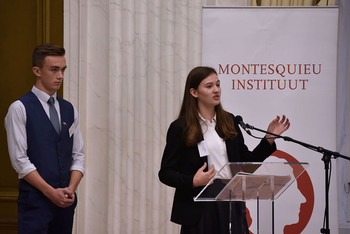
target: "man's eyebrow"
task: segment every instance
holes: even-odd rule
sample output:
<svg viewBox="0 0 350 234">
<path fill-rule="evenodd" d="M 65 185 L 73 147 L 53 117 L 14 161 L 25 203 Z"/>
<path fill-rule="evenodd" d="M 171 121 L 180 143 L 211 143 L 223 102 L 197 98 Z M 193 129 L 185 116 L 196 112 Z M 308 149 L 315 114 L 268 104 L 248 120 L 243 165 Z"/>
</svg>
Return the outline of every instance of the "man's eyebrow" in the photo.
<svg viewBox="0 0 350 234">
<path fill-rule="evenodd" d="M 57 66 L 52 66 L 49 68 L 54 68 L 59 69 L 61 67 Z M 66 69 L 68 67 L 66 66 L 64 67 L 62 67 L 62 69 Z"/>
</svg>

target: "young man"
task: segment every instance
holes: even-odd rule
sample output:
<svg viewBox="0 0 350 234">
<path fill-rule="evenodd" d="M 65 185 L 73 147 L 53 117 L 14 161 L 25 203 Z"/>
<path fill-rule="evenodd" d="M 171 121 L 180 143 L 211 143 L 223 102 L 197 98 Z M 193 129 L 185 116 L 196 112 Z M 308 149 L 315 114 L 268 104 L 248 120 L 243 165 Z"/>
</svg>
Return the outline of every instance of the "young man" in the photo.
<svg viewBox="0 0 350 234">
<path fill-rule="evenodd" d="M 76 108 L 69 102 L 57 96 L 57 91 L 61 86 L 66 68 L 65 49 L 49 44 L 42 44 L 35 48 L 32 55 L 33 71 L 36 77 L 36 81 L 31 91 L 12 103 L 5 118 L 5 126 L 7 133 L 8 148 L 12 165 L 18 174 L 19 179 L 18 220 L 19 233 L 33 233 L 37 234 L 44 233 L 57 233 L 64 234 L 72 232 L 74 210 L 77 203 L 75 192 L 84 174 L 85 155 L 83 148 L 83 141 L 78 122 L 78 114 Z"/>
</svg>

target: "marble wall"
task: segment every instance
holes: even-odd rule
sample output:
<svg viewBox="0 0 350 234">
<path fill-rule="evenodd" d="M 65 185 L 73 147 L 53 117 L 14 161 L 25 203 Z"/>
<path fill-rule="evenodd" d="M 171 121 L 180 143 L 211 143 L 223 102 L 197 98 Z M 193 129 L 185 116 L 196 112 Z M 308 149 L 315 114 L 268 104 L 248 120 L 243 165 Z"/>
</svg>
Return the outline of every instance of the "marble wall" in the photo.
<svg viewBox="0 0 350 234">
<path fill-rule="evenodd" d="M 86 160 L 86 173 L 78 191 L 78 207 L 76 211 L 75 233 L 142 233 L 163 234 L 178 233 L 179 227 L 169 221 L 174 190 L 160 183 L 157 175 L 165 142 L 165 137 L 168 126 L 177 116 L 183 94 L 184 82 L 189 70 L 201 63 L 201 15 L 203 0 L 142 0 L 138 1 L 118 0 L 86 0 L 72 1 L 66 0 L 64 8 L 64 37 L 68 67 L 65 79 L 64 97 L 77 106 L 80 116 L 80 122 L 85 141 Z"/>
<path fill-rule="evenodd" d="M 94 234 L 99 233 L 141 233 L 164 234 L 179 233 L 179 226 L 169 222 L 174 190 L 160 183 L 157 175 L 165 142 L 165 137 L 168 126 L 177 116 L 183 94 L 184 83 L 188 72 L 194 67 L 201 64 L 201 22 L 202 6 L 253 5 L 256 1 L 244 0 L 74 0 L 64 0 L 64 42 L 68 67 L 65 77 L 64 88 L 64 97 L 72 102 L 78 109 L 80 116 L 80 123 L 85 141 L 86 161 L 86 173 L 78 189 L 78 205 L 75 218 L 74 233 Z M 346 101 L 339 107 L 343 125 L 349 118 L 343 109 L 350 98 L 345 94 Z M 340 221 L 344 223 L 344 229 L 349 230 L 346 222 Z M 343 129 L 341 124 L 338 129 Z"/>
</svg>

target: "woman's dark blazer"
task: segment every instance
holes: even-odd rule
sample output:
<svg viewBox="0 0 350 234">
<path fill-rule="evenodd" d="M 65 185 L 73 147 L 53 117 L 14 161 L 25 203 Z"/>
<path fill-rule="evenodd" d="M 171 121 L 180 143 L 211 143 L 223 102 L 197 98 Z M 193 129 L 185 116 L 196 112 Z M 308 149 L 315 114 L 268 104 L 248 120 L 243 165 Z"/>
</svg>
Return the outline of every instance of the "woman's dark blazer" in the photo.
<svg viewBox="0 0 350 234">
<path fill-rule="evenodd" d="M 198 169 L 203 166 L 204 162 L 207 162 L 207 156 L 203 157 L 200 157 L 197 145 L 192 147 L 186 147 L 183 136 L 183 131 L 185 124 L 185 118 L 180 118 L 171 123 L 167 133 L 166 144 L 161 163 L 161 167 L 158 175 L 161 182 L 169 186 L 176 188 L 173 204 L 171 217 L 171 221 L 183 225 L 193 225 L 197 223 L 200 217 L 202 206 L 202 202 L 194 202 L 193 198 L 201 191 L 202 187 L 193 188 L 193 178 Z M 229 162 L 258 162 L 262 161 L 274 152 L 276 148 L 275 142 L 272 146 L 264 138 L 252 152 L 250 152 L 244 142 L 243 136 L 237 124 L 235 122 L 235 127 L 238 134 L 236 138 L 226 140 L 226 145 Z"/>
</svg>

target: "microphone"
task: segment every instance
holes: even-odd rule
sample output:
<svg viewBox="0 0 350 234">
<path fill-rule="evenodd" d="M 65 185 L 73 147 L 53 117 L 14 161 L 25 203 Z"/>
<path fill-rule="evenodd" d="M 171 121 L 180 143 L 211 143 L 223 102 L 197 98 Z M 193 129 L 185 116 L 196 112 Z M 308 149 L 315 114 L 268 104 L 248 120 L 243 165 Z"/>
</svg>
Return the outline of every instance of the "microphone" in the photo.
<svg viewBox="0 0 350 234">
<path fill-rule="evenodd" d="M 236 116 L 235 117 L 234 121 L 240 125 L 247 133 L 247 134 L 251 135 L 251 133 L 248 126 L 244 123 L 242 117 L 238 115 Z"/>
</svg>

